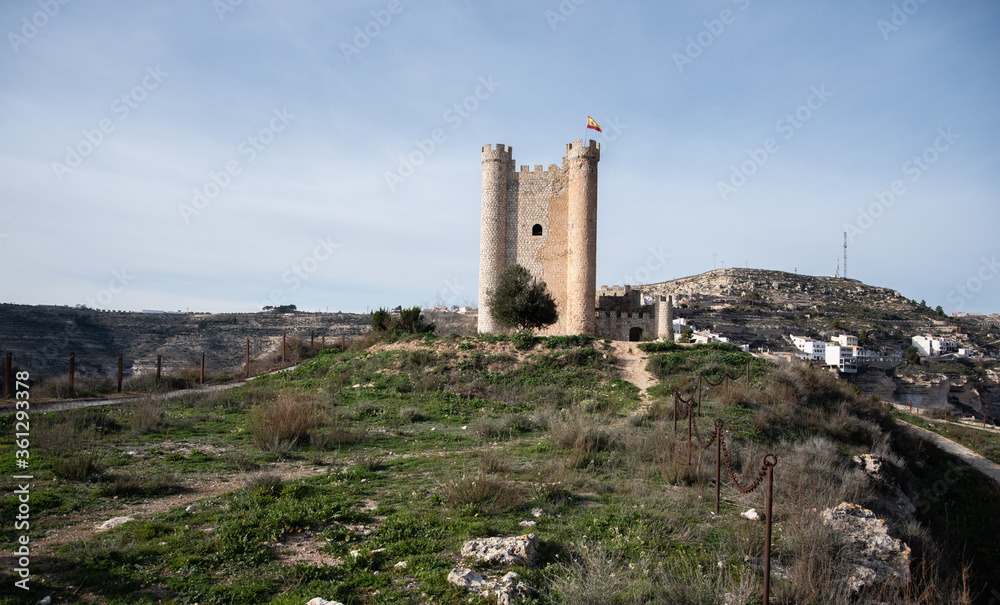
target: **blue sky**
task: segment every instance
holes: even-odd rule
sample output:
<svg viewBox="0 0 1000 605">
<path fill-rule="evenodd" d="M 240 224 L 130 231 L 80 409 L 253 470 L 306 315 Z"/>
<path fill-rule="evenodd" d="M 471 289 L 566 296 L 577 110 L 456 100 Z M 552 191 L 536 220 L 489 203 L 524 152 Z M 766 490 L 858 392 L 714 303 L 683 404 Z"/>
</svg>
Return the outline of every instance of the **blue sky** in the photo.
<svg viewBox="0 0 1000 605">
<path fill-rule="evenodd" d="M 361 311 L 385 305 L 476 304 L 481 180 L 480 147 L 489 142 L 511 144 L 518 165 L 560 163 L 567 142 L 584 137 L 588 114 L 604 126 L 599 174 L 598 284 L 651 283 L 699 273 L 717 266 L 746 266 L 828 276 L 836 271 L 845 229 L 849 234 L 847 275 L 953 311 L 1000 312 L 1000 205 L 1000 111 L 1000 3 L 987 0 L 852 0 L 837 2 L 532 0 L 499 2 L 393 0 L 320 2 L 15 0 L 0 6 L 5 45 L 0 54 L 0 204 L 0 302 L 83 305 L 109 309 L 258 310 L 263 304 L 295 304 L 302 310 Z"/>
</svg>

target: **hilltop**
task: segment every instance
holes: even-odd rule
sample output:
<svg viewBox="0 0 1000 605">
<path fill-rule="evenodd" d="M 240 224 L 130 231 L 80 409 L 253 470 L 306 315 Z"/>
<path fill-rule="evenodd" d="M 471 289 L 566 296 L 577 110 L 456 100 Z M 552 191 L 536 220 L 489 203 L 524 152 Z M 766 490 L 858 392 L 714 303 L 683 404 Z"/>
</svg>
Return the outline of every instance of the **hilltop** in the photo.
<svg viewBox="0 0 1000 605">
<path fill-rule="evenodd" d="M 32 416 L 32 558 L 32 576 L 55 601 L 130 603 L 183 602 L 300 605 L 318 597 L 348 603 L 494 603 L 450 584 L 451 571 L 466 566 L 495 580 L 513 570 L 535 592 L 524 603 L 760 603 L 764 524 L 746 511 L 764 512 L 764 485 L 744 495 L 733 484 L 752 485 L 766 453 L 776 454 L 771 595 L 774 603 L 971 603 L 983 586 L 996 585 L 997 486 L 934 448 L 914 440 L 883 405 L 821 371 L 805 367 L 778 367 L 724 344 L 697 345 L 643 344 L 656 385 L 645 392 L 624 380 L 615 345 L 583 337 L 522 338 L 371 334 L 345 350 L 329 349 L 289 371 L 262 376 L 229 391 Z M 525 559 L 491 564 L 470 560 L 466 540 L 533 534 L 536 548 Z M 727 372 L 740 379 L 703 392 L 702 406 L 679 411 L 697 432 L 691 450 L 684 429 L 677 431 L 672 388 L 693 401 L 697 373 L 722 383 Z M 14 540 L 13 441 L 0 444 L 3 475 L 0 523 L 5 541 Z M 715 448 L 697 445 L 712 438 L 716 417 L 724 422 L 725 455 L 732 460 L 732 476 L 723 467 L 719 515 L 714 512 Z M 886 559 L 876 562 L 851 540 L 833 511 L 856 511 L 876 533 L 858 538 Z M 0 589 L 0 602 L 38 602 L 9 590 Z M 15 562 L 5 557 L 4 586 L 13 585 Z M 4 416 L 0 428 L 13 432 L 14 416 Z"/>
<path fill-rule="evenodd" d="M 843 332 L 858 334 L 863 330 L 867 332 L 869 346 L 878 350 L 903 352 L 913 335 L 928 333 L 943 334 L 986 350 L 996 351 L 995 341 L 1000 337 L 1000 316 L 948 316 L 888 288 L 868 285 L 853 279 L 803 275 L 772 270 L 727 268 L 679 279 L 636 287 L 650 293 L 673 296 L 679 317 L 685 317 L 699 328 L 705 326 L 741 344 L 749 344 L 751 349 L 792 350 L 789 333 L 825 339 Z"/>
</svg>

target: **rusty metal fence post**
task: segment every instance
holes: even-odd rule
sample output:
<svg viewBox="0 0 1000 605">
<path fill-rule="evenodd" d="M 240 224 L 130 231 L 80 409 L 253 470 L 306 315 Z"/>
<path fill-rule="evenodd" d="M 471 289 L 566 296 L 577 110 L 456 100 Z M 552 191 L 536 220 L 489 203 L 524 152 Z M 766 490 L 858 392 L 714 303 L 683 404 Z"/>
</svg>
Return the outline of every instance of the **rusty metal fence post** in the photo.
<svg viewBox="0 0 1000 605">
<path fill-rule="evenodd" d="M 75 391 L 75 352 L 71 352 L 69 359 L 69 396 L 73 398 Z"/>
<path fill-rule="evenodd" d="M 246 343 L 246 355 L 245 374 L 245 378 L 249 379 L 250 375 L 250 340 L 251 339 L 247 338 Z"/>
<path fill-rule="evenodd" d="M 722 454 L 721 449 L 722 445 L 724 420 L 720 419 L 716 419 L 715 423 L 716 433 L 716 469 L 715 502 L 715 513 L 718 517 L 720 513 L 720 497 L 721 475 L 721 462 Z"/>
<path fill-rule="evenodd" d="M 687 464 L 690 469 L 691 464 L 692 450 L 692 430 L 693 416 L 692 412 L 693 398 L 692 401 L 688 403 L 687 407 L 688 427 L 688 433 Z"/>
<path fill-rule="evenodd" d="M 677 428 L 678 401 L 679 395 L 675 389 L 674 394 L 674 398 L 673 428 L 674 435 L 676 438 Z"/>
<path fill-rule="evenodd" d="M 776 457 L 772 454 L 765 455 L 764 464 L 767 470 L 767 482 L 765 496 L 765 530 L 764 563 L 763 604 L 769 605 L 770 568 L 771 536 L 772 532 L 772 503 L 773 481 L 773 468 L 777 461 Z"/>
<path fill-rule="evenodd" d="M 701 417 L 702 409 L 702 373 L 703 372 L 699 371 L 697 387 L 698 391 L 698 398 L 697 402 L 698 412 L 698 416 Z"/>
<path fill-rule="evenodd" d="M 314 352 L 315 331 L 311 331 L 310 344 L 310 353 Z"/>
<path fill-rule="evenodd" d="M 156 376 L 156 380 L 158 383 L 161 379 L 162 357 L 161 355 L 157 356 Z"/>
<path fill-rule="evenodd" d="M 724 442 L 721 433 L 721 420 L 717 420 L 717 427 L 719 427 L 719 443 L 729 476 L 735 488 L 742 494 L 748 494 L 756 490 L 756 489 L 766 477 L 767 483 L 765 490 L 765 536 L 763 570 L 764 575 L 763 590 L 763 605 L 769 605 L 770 569 L 770 561 L 772 526 L 773 467 L 777 464 L 777 457 L 772 453 L 767 453 L 763 458 L 761 471 L 748 487 L 741 486 L 736 477 Z"/>
<path fill-rule="evenodd" d="M 281 363 L 285 363 L 286 338 L 286 334 L 284 332 L 282 335 L 282 346 L 281 359 Z"/>
<path fill-rule="evenodd" d="M 325 349 L 325 332 L 322 332 L 321 335 L 321 349 Z"/>
<path fill-rule="evenodd" d="M 122 392 L 123 378 L 123 355 L 120 354 L 118 357 L 117 386 L 117 392 L 120 393 Z"/>
<path fill-rule="evenodd" d="M 342 352 L 346 350 L 346 335 L 341 334 L 341 345 L 340 347 Z"/>
<path fill-rule="evenodd" d="M 200 374 L 200 384 L 204 385 L 205 379 L 205 353 L 201 353 Z"/>
</svg>

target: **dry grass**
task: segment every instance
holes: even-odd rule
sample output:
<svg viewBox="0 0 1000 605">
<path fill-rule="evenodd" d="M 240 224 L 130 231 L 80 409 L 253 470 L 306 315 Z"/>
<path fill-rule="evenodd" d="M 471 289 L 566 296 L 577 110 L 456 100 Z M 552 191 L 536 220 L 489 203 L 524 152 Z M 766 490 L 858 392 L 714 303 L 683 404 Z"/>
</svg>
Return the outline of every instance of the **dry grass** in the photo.
<svg viewBox="0 0 1000 605">
<path fill-rule="evenodd" d="M 293 448 L 306 440 L 310 434 L 319 424 L 319 410 L 315 401 L 290 393 L 282 393 L 276 401 L 259 405 L 249 412 L 249 426 L 251 443 L 261 449 L 280 456 L 285 455 Z"/>
<path fill-rule="evenodd" d="M 444 483 L 442 487 L 442 499 L 454 509 L 463 509 L 467 512 L 473 512 L 485 514 L 500 514 L 519 508 L 525 503 L 524 492 L 508 480 L 507 474 L 491 474 L 489 468 L 504 465 L 502 461 L 498 461 L 488 456 L 480 458 L 480 467 L 477 475 L 471 476 L 465 475 Z"/>
<path fill-rule="evenodd" d="M 80 442 L 88 439 L 78 431 L 72 423 L 65 421 L 42 421 L 33 422 L 32 439 L 32 445 L 37 449 L 48 452 L 67 453 L 78 449 Z"/>
<path fill-rule="evenodd" d="M 70 388 L 70 379 L 69 374 L 52 377 L 43 377 L 32 385 L 32 397 L 39 399 L 64 399 L 72 397 L 89 397 L 116 391 L 117 385 L 110 377 L 99 375 L 98 376 L 81 374 L 77 372 L 74 377 L 72 394 Z"/>
<path fill-rule="evenodd" d="M 52 469 L 53 473 L 57 478 L 70 481 L 82 481 L 90 477 L 101 473 L 102 468 L 95 454 L 91 453 L 85 453 L 65 458 L 57 458 L 52 461 Z"/>
<path fill-rule="evenodd" d="M 156 497 L 184 491 L 183 485 L 176 475 L 168 473 L 153 474 L 134 472 L 113 475 L 110 482 L 102 486 L 98 491 L 99 495 L 110 498 L 145 498 Z"/>
<path fill-rule="evenodd" d="M 130 430 L 137 435 L 162 432 L 169 427 L 170 423 L 167 415 L 165 402 L 152 399 L 144 399 L 128 406 L 126 410 Z"/>
</svg>

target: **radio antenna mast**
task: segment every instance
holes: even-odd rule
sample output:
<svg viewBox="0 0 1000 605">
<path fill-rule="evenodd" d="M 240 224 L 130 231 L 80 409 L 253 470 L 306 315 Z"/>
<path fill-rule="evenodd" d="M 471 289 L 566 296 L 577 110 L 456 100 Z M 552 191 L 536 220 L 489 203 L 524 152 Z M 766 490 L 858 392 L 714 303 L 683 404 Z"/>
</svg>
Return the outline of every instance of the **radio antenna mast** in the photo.
<svg viewBox="0 0 1000 605">
<path fill-rule="evenodd" d="M 848 233 L 844 232 L 843 257 L 843 276 L 846 280 L 847 276 L 847 234 Z"/>
</svg>

